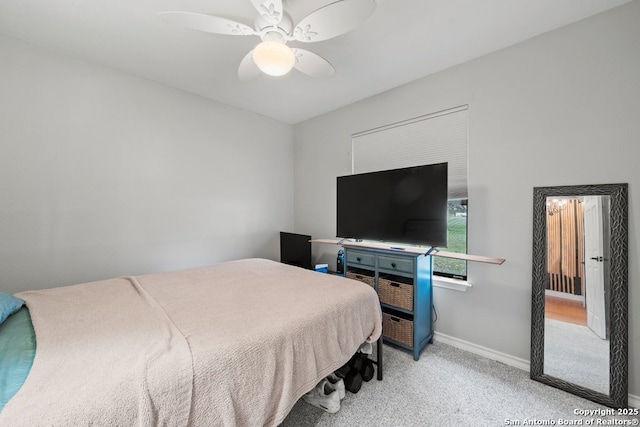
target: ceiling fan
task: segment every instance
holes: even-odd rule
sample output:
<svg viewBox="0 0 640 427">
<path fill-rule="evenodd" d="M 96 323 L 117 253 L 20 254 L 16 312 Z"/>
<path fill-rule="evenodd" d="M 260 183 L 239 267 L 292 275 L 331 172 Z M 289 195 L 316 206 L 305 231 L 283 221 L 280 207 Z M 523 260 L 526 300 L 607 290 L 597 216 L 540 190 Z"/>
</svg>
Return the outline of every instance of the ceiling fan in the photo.
<svg viewBox="0 0 640 427">
<path fill-rule="evenodd" d="M 326 40 L 350 31 L 370 16 L 376 8 L 376 0 L 338 0 L 316 10 L 300 20 L 295 26 L 290 16 L 283 8 L 283 0 L 250 0 L 258 13 L 254 22 L 254 27 L 223 17 L 199 13 L 182 11 L 168 11 L 158 13 L 162 20 L 188 28 L 211 33 L 228 35 L 259 36 L 262 41 L 241 60 L 238 70 L 238 75 L 241 80 L 248 80 L 257 77 L 261 71 L 268 75 L 279 76 L 286 74 L 293 68 L 313 77 L 332 77 L 335 73 L 335 69 L 327 60 L 312 52 L 297 47 L 291 48 L 285 44 L 290 41 L 307 42 L 316 42 Z"/>
</svg>

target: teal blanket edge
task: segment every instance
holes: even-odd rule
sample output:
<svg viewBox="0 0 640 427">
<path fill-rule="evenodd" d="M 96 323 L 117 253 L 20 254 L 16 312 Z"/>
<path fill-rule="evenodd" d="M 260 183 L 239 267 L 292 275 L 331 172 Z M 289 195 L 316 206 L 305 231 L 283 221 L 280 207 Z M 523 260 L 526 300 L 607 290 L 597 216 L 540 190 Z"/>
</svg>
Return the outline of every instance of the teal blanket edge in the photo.
<svg viewBox="0 0 640 427">
<path fill-rule="evenodd" d="M 28 376 L 34 361 L 36 350 L 36 338 L 29 311 L 26 307 L 22 308 L 7 318 L 0 326 L 0 413 L 7 403 L 20 389 Z"/>
</svg>

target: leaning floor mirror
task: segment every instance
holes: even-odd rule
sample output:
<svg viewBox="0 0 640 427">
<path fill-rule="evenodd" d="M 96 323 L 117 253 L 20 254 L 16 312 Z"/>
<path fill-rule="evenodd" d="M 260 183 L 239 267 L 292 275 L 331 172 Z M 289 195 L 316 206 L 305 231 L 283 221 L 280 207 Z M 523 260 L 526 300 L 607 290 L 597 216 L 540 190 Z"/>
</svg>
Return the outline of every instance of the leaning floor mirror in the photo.
<svg viewBox="0 0 640 427">
<path fill-rule="evenodd" d="M 530 378 L 601 404 L 617 408 L 627 407 L 628 401 L 628 190 L 628 184 L 604 184 L 600 185 L 542 187 L 534 187 L 533 215 L 533 268 Z"/>
</svg>

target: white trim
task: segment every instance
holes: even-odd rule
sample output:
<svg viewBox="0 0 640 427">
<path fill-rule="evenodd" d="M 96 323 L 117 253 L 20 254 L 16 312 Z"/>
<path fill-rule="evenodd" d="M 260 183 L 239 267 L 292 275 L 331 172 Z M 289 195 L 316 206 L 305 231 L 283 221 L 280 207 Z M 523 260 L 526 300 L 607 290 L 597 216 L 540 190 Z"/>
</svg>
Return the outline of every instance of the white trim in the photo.
<svg viewBox="0 0 640 427">
<path fill-rule="evenodd" d="M 528 360 L 522 359 L 475 344 L 453 337 L 435 331 L 434 336 L 435 340 L 472 353 L 485 357 L 489 359 L 498 361 L 525 371 L 529 372 L 530 368 L 530 364 Z"/>
<path fill-rule="evenodd" d="M 628 397 L 628 406 L 633 408 L 637 408 L 640 409 L 640 396 L 629 394 Z"/>
<path fill-rule="evenodd" d="M 576 301 L 584 303 L 585 299 L 584 295 L 575 295 L 557 291 L 547 289 L 546 291 L 545 289 L 545 296 L 551 296 L 564 299 Z"/>
<path fill-rule="evenodd" d="M 454 290 L 456 291 L 465 292 L 473 285 L 467 281 L 445 277 L 433 275 L 433 286 L 436 287 Z"/>
<path fill-rule="evenodd" d="M 459 112 L 464 111 L 469 109 L 468 105 L 464 104 L 459 106 L 429 114 L 428 114 L 381 126 L 371 129 L 354 133 L 351 139 L 374 133 L 417 122 L 428 119 Z"/>
<path fill-rule="evenodd" d="M 530 362 L 527 360 L 519 358 L 481 346 L 435 331 L 434 334 L 434 340 L 438 341 L 483 357 L 500 362 L 513 367 L 529 372 L 530 370 Z M 628 394 L 628 407 L 633 408 L 640 408 L 640 396 Z"/>
</svg>

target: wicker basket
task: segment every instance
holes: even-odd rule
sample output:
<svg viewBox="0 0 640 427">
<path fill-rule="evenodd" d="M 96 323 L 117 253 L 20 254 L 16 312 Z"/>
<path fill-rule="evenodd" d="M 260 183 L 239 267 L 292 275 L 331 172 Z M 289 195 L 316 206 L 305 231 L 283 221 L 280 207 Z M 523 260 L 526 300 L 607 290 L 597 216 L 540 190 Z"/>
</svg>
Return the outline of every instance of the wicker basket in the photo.
<svg viewBox="0 0 640 427">
<path fill-rule="evenodd" d="M 365 275 L 367 274 L 358 273 L 350 271 L 346 271 L 346 277 L 366 283 L 372 287 L 374 287 L 375 279 L 373 276 Z"/>
<path fill-rule="evenodd" d="M 413 348 L 413 321 L 401 318 L 388 313 L 383 312 L 383 334 L 384 336 L 393 340 L 404 344 Z"/>
<path fill-rule="evenodd" d="M 413 286 L 409 284 L 403 283 L 382 278 L 379 278 L 378 289 L 381 302 L 390 305 L 403 308 L 404 309 L 412 311 L 413 309 Z"/>
</svg>

